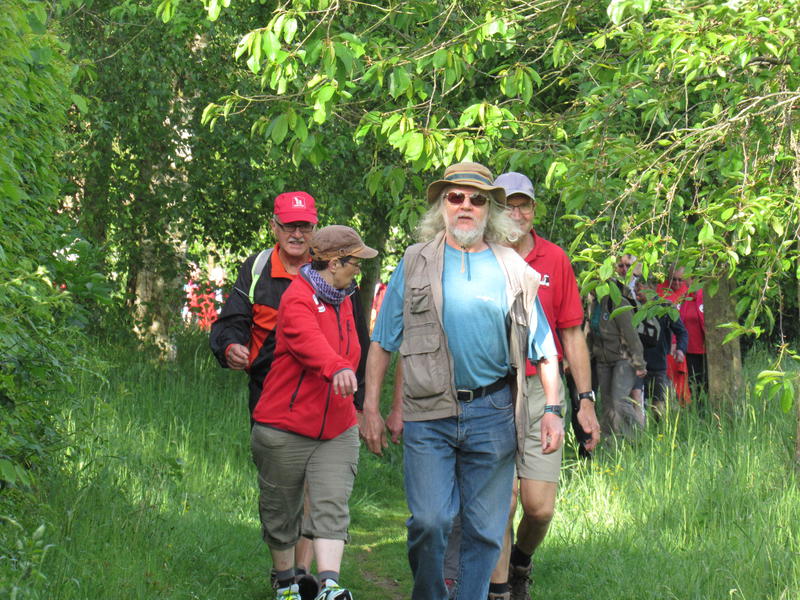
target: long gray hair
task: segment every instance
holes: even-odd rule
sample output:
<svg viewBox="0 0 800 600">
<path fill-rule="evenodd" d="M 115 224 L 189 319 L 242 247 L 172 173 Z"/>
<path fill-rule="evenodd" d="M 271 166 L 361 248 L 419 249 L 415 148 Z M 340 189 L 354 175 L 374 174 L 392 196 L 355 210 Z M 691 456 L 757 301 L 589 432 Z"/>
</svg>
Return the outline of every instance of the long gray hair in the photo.
<svg viewBox="0 0 800 600">
<path fill-rule="evenodd" d="M 519 229 L 503 207 L 490 199 L 485 232 L 484 237 L 485 241 L 500 244 L 515 244 L 524 234 Z M 433 240 L 435 236 L 446 228 L 443 204 L 444 200 L 440 198 L 439 202 L 434 202 L 420 220 L 416 229 L 416 237 L 419 242 L 426 242 Z"/>
</svg>

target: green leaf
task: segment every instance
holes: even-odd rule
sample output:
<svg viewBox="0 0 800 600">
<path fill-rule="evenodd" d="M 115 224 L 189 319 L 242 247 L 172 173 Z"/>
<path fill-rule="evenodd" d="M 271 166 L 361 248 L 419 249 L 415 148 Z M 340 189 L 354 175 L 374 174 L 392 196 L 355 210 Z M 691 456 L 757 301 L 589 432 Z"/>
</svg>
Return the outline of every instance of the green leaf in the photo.
<svg viewBox="0 0 800 600">
<path fill-rule="evenodd" d="M 271 129 L 271 138 L 276 144 L 280 144 L 285 138 L 288 131 L 288 115 L 285 113 L 281 113 L 273 122 Z"/>
<path fill-rule="evenodd" d="M 442 47 L 434 53 L 432 61 L 435 68 L 441 68 L 447 65 L 447 61 L 448 55 L 448 51 Z"/>
<path fill-rule="evenodd" d="M 422 133 L 417 132 L 413 132 L 404 136 L 407 141 L 405 148 L 405 154 L 406 158 L 413 161 L 419 158 L 422 154 L 424 147 L 424 137 Z"/>
<path fill-rule="evenodd" d="M 218 19 L 222 7 L 217 0 L 210 0 L 206 8 L 209 20 L 214 21 Z"/>
<path fill-rule="evenodd" d="M 334 50 L 336 55 L 339 59 L 348 75 L 352 72 L 353 62 L 354 59 L 348 47 L 343 44 L 336 42 L 334 45 Z"/>
<path fill-rule="evenodd" d="M 561 177 L 565 174 L 567 170 L 567 166 L 563 163 L 559 161 L 553 161 L 548 169 L 545 179 L 545 187 L 551 190 L 553 181 Z"/>
<path fill-rule="evenodd" d="M 84 114 L 88 113 L 88 105 L 86 100 L 83 96 L 76 94 L 71 94 L 71 99 L 80 112 Z"/>
<path fill-rule="evenodd" d="M 622 304 L 614 309 L 611 313 L 609 318 L 611 319 L 615 318 L 620 315 L 633 310 L 635 308 L 629 304 Z M 617 286 L 612 286 L 614 287 L 610 287 L 610 290 L 612 290 Z M 611 294 L 613 297 L 613 292 Z"/>
<path fill-rule="evenodd" d="M 291 18 L 285 21 L 283 28 L 283 32 L 284 40 L 287 44 L 291 43 L 298 29 L 298 24 L 297 19 Z"/>
<path fill-rule="evenodd" d="M 792 379 L 787 377 L 783 380 L 781 399 L 781 407 L 784 413 L 788 413 L 792 407 L 795 396 L 795 391 Z"/>
</svg>

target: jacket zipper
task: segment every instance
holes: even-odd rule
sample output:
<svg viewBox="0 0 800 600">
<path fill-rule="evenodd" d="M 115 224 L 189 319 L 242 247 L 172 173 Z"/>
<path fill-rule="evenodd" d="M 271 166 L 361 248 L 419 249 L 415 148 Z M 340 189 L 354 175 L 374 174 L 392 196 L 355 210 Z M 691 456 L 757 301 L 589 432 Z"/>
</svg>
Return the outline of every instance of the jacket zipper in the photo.
<svg viewBox="0 0 800 600">
<path fill-rule="evenodd" d="M 317 439 L 321 439 L 323 434 L 326 423 L 327 415 L 329 409 L 331 392 L 332 390 L 332 384 L 329 384 L 325 407 L 320 431 Z M 342 332 L 340 318 L 339 308 L 338 306 L 334 308 L 337 320 L 337 328 L 339 335 L 339 353 L 341 353 L 341 349 L 343 337 Z"/>
<path fill-rule="evenodd" d="M 290 412 L 292 410 L 301 385 L 305 376 L 305 371 L 303 371 L 300 376 L 297 386 L 291 397 L 289 408 Z"/>
<path fill-rule="evenodd" d="M 330 403 L 330 399 L 332 387 L 332 384 L 329 384 L 328 388 L 328 392 L 326 398 L 325 409 L 323 415 L 321 427 L 320 431 L 316 439 L 321 439 L 325 428 L 327 415 Z"/>
<path fill-rule="evenodd" d="M 345 354 L 349 356 L 350 351 L 351 329 L 351 323 L 348 319 L 347 324 L 347 337 L 346 350 Z"/>
</svg>

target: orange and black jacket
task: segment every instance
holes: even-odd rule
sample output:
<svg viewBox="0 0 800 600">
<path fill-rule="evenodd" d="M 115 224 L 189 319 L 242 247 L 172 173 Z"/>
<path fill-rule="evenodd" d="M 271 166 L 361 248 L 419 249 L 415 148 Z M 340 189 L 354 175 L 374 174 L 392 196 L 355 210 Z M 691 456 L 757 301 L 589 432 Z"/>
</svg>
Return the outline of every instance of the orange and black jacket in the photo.
<svg viewBox="0 0 800 600">
<path fill-rule="evenodd" d="M 276 244 L 255 286 L 252 304 L 249 295 L 252 279 L 252 269 L 258 253 L 252 255 L 245 260 L 241 267 L 236 281 L 216 321 L 212 324 L 210 336 L 211 349 L 222 367 L 228 367 L 225 355 L 227 348 L 234 343 L 249 347 L 249 410 L 251 415 L 260 396 L 264 380 L 272 365 L 275 346 L 275 330 L 279 305 L 283 295 L 295 276 L 286 271 L 278 256 L 279 248 Z M 358 291 L 351 297 L 358 336 L 361 347 L 368 348 L 369 337 Z M 363 404 L 363 378 L 366 356 L 364 351 L 357 372 L 359 387 L 354 403 L 359 410 Z"/>
</svg>

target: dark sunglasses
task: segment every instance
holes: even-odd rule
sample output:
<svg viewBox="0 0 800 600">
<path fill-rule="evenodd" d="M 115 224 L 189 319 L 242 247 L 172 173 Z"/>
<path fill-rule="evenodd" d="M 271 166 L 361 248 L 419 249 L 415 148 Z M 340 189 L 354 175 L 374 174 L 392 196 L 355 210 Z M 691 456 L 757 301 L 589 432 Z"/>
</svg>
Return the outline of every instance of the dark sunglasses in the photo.
<svg viewBox="0 0 800 600">
<path fill-rule="evenodd" d="M 307 222 L 294 222 L 286 224 L 281 223 L 276 219 L 274 219 L 275 224 L 285 233 L 291 233 L 298 229 L 302 233 L 308 233 L 314 230 L 314 224 Z"/>
<path fill-rule="evenodd" d="M 481 207 L 485 205 L 488 201 L 487 197 L 478 193 L 473 193 L 468 195 L 460 191 L 452 191 L 447 193 L 444 197 L 451 205 L 462 205 L 467 197 L 468 197 L 472 206 Z"/>
</svg>

